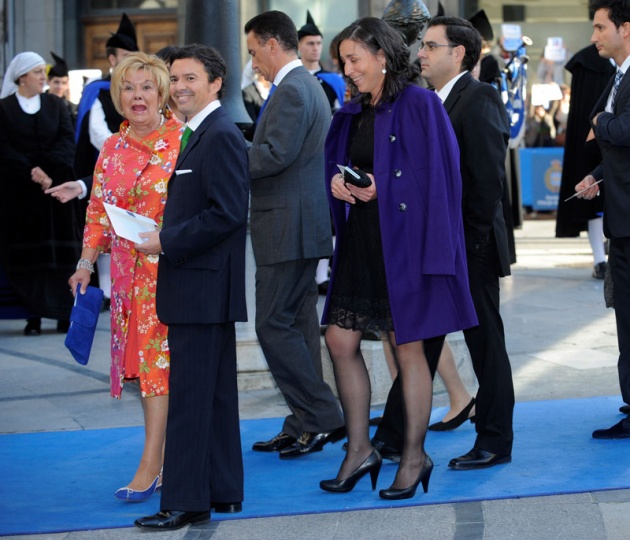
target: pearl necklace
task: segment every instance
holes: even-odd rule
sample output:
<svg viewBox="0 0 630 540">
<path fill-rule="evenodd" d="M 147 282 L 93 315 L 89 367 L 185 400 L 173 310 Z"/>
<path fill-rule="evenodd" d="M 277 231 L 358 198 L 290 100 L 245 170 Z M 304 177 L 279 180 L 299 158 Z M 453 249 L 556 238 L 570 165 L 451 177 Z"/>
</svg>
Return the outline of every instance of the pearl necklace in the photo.
<svg viewBox="0 0 630 540">
<path fill-rule="evenodd" d="M 162 127 L 165 121 L 164 113 L 160 113 L 160 122 L 158 127 L 151 131 L 154 131 Z M 131 136 L 130 131 L 131 133 L 131 125 L 129 122 L 125 131 L 125 137 L 129 137 Z M 131 137 L 140 140 L 143 138 L 141 137 Z"/>
</svg>

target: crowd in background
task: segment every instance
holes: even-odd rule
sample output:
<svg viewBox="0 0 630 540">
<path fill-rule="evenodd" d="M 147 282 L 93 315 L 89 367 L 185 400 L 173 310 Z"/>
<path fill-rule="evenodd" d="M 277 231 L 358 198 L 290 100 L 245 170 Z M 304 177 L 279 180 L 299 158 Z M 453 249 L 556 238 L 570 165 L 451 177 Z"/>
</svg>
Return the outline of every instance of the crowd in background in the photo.
<svg viewBox="0 0 630 540">
<path fill-rule="evenodd" d="M 35 52 L 18 53 L 5 74 L 0 102 L 0 164 L 11 181 L 0 205 L 0 316 L 26 319 L 25 335 L 40 335 L 42 317 L 55 319 L 58 333 L 68 332 L 74 298 L 98 277 L 111 318 L 111 395 L 119 399 L 125 382 L 139 384 L 146 428 L 143 453 L 133 479 L 113 495 L 123 501 L 143 501 L 162 488 L 161 511 L 135 521 L 139 528 L 167 530 L 208 520 L 210 512 L 240 512 L 243 499 L 243 468 L 238 423 L 235 322 L 246 319 L 244 257 L 248 204 L 256 269 L 256 332 L 271 373 L 290 410 L 276 436 L 254 443 L 252 450 L 290 459 L 304 457 L 348 436 L 347 450 L 336 477 L 319 483 L 323 491 L 348 492 L 368 473 L 375 489 L 383 457 L 400 463 L 393 484 L 378 493 L 384 499 L 412 498 L 420 484 L 426 493 L 434 464 L 424 446 L 427 429 L 448 430 L 474 419 L 477 436 L 471 451 L 448 462 L 452 470 L 475 470 L 511 462 L 514 391 L 500 312 L 499 278 L 510 274 L 510 227 L 506 164 L 512 123 L 501 96 L 506 56 L 483 13 L 468 20 L 421 13 L 420 27 L 427 25 L 415 63 L 407 47 L 417 39 L 380 18 L 363 18 L 348 26 L 334 39 L 330 50 L 339 72 L 322 69 L 322 34 L 310 14 L 299 30 L 287 15 L 274 11 L 255 16 L 244 27 L 251 60 L 243 70 L 241 92 L 252 124 L 239 132 L 221 106 L 227 67 L 219 51 L 200 45 L 166 47 L 153 56 L 138 51 L 134 27 L 125 14 L 105 48 L 112 72 L 86 85 L 78 107 L 67 99 L 67 63 L 52 52 L 52 68 Z M 591 136 L 588 114 L 609 82 L 612 65 L 588 48 L 572 57 L 565 68 L 574 75 L 571 86 L 564 85 L 564 63 L 540 60 L 538 82 L 558 89 L 551 99 L 530 102 L 523 143 L 529 147 L 566 147 L 563 191 L 571 194 L 581 179 L 585 192 L 559 215 L 557 236 L 572 236 L 587 228 L 596 261 L 592 277 L 603 278 L 607 270 L 603 240 L 602 199 L 589 179 L 601 179 L 601 154 Z M 393 385 L 377 436 L 369 440 L 370 382 L 359 342 L 372 333 L 391 347 Z M 463 329 L 480 388 L 473 398 L 462 387 L 445 336 Z M 154 219 L 158 227 L 135 241 L 118 235 L 108 216 L 108 204 Z M 341 408 L 322 374 L 317 294 L 326 294 L 324 341 L 331 356 Z M 452 408 L 441 422 L 428 426 L 435 371 L 444 378 Z M 584 68 L 601 74 L 598 91 L 588 90 L 579 72 Z M 605 27 L 609 6 L 602 0 L 591 0 Z M 630 431 L 625 425 L 593 433 L 598 439 Z M 616 87 L 600 122 L 613 122 Z M 617 262 L 628 249 L 624 238 L 613 241 Z M 620 350 L 625 353 L 625 319 L 619 319 Z M 602 141 L 611 134 L 595 120 L 592 127 Z M 622 284 L 626 269 L 619 261 L 612 274 Z M 574 169 L 578 153 L 591 158 Z M 621 67 L 619 50 L 609 53 Z M 630 375 L 619 367 L 622 384 Z M 580 216 L 564 217 L 570 207 Z"/>
</svg>

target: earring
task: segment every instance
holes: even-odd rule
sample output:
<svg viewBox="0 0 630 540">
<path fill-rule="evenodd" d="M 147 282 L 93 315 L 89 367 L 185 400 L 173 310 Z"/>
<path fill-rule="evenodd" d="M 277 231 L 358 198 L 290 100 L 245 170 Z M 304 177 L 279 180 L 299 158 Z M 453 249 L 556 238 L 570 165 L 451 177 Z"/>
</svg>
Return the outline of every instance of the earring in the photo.
<svg viewBox="0 0 630 540">
<path fill-rule="evenodd" d="M 386 74 L 387 72 L 386 68 L 384 66 L 381 71 L 383 73 L 381 74 Z"/>
</svg>

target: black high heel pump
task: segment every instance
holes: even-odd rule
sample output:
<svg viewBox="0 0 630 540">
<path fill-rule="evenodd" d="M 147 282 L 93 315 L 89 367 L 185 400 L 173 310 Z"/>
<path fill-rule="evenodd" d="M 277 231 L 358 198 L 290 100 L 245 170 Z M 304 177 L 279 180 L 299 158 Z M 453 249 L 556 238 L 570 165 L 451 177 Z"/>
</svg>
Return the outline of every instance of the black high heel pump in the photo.
<svg viewBox="0 0 630 540">
<path fill-rule="evenodd" d="M 357 469 L 349 476 L 342 480 L 333 479 L 329 480 L 324 480 L 320 482 L 320 488 L 326 491 L 333 492 L 348 492 L 352 490 L 360 479 L 369 472 L 372 484 L 372 490 L 375 490 L 378 477 L 382 463 L 382 458 L 375 448 L 371 453 Z"/>
<path fill-rule="evenodd" d="M 428 487 L 430 478 L 433 468 L 433 463 L 430 457 L 427 455 L 424 463 L 416 482 L 409 487 L 401 489 L 391 488 L 384 490 L 380 490 L 379 495 L 382 498 L 392 500 L 397 500 L 411 498 L 415 495 L 418 485 L 422 482 L 424 493 L 428 493 Z"/>
</svg>

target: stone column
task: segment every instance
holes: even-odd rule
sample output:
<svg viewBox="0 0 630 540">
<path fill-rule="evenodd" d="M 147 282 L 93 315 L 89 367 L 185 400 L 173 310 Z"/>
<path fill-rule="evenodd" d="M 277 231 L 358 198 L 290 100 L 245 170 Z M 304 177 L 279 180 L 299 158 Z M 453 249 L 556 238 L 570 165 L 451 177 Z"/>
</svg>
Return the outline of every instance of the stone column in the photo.
<svg viewBox="0 0 630 540">
<path fill-rule="evenodd" d="M 244 107 L 240 85 L 241 74 L 240 37 L 242 33 L 240 26 L 240 0 L 201 2 L 197 0 L 188 0 L 186 4 L 185 31 L 185 44 L 199 43 L 216 48 L 221 53 L 227 64 L 227 76 L 224 82 L 225 94 L 221 101 L 222 105 L 236 124 L 240 127 L 251 124 L 251 120 Z"/>
</svg>

